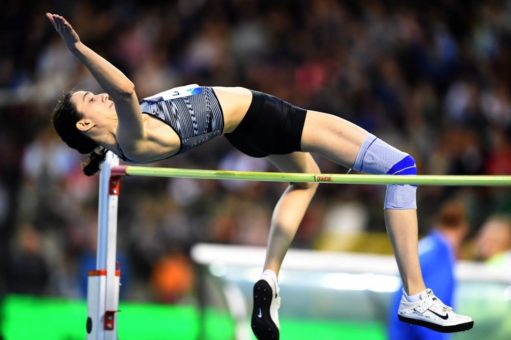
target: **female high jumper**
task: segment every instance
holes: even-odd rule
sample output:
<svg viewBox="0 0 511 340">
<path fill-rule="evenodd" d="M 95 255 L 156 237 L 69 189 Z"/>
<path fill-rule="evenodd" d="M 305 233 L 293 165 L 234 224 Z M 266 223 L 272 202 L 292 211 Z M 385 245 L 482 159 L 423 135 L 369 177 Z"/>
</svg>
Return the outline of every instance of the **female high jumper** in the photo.
<svg viewBox="0 0 511 340">
<path fill-rule="evenodd" d="M 85 91 L 73 91 L 66 94 L 57 104 L 53 114 L 54 127 L 64 143 L 82 153 L 90 155 L 88 164 L 84 166 L 84 173 L 91 176 L 98 170 L 107 150 L 117 154 L 121 159 L 135 163 L 147 163 L 173 157 L 223 134 L 236 149 L 250 156 L 266 158 L 281 171 L 319 173 L 319 168 L 310 153 L 316 153 L 342 165 L 363 173 L 398 175 L 417 175 L 415 161 L 410 155 L 397 149 L 359 127 L 335 115 L 300 108 L 273 96 L 241 87 L 211 87 L 192 85 L 176 88 L 139 100 L 133 83 L 119 70 L 80 41 L 79 36 L 65 18 L 59 15 L 47 13 L 48 18 L 69 49 L 88 69 L 106 93 L 96 94 Z M 443 332 L 456 332 L 472 328 L 474 322 L 470 317 L 457 314 L 436 297 L 424 284 L 418 259 L 418 224 L 416 210 L 416 187 L 409 185 L 387 185 L 384 209 L 387 231 L 392 244 L 404 289 L 397 317 L 402 321 L 427 327 Z M 318 183 L 290 183 L 275 207 L 272 217 L 264 267 L 260 279 L 255 283 L 253 291 L 252 329 L 258 339 L 279 339 L 278 309 L 280 301 L 277 277 L 285 255 L 317 187 Z"/>
</svg>

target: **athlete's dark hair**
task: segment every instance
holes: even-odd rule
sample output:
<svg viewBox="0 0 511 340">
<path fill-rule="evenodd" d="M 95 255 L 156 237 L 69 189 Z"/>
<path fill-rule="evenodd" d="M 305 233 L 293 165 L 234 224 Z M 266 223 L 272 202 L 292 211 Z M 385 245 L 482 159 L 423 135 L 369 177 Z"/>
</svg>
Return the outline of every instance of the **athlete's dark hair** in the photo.
<svg viewBox="0 0 511 340">
<path fill-rule="evenodd" d="M 94 175 L 99 169 L 100 164 L 104 161 L 107 151 L 105 148 L 101 147 L 94 141 L 76 128 L 76 123 L 82 118 L 82 114 L 78 112 L 75 106 L 71 101 L 71 97 L 75 91 L 70 91 L 61 97 L 58 101 L 53 111 L 52 120 L 55 130 L 62 140 L 70 147 L 83 154 L 89 154 L 88 160 L 82 164 L 82 168 L 85 175 L 90 176 Z"/>
</svg>

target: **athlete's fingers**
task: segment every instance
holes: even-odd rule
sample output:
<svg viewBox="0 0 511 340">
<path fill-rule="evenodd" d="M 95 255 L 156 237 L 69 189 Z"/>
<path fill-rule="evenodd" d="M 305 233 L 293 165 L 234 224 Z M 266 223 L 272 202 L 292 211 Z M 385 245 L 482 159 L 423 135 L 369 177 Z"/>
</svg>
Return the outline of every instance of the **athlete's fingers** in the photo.
<svg viewBox="0 0 511 340">
<path fill-rule="evenodd" d="M 59 26 L 59 20 L 57 16 L 58 15 L 52 14 L 51 17 L 52 22 L 58 30 Z"/>
<path fill-rule="evenodd" d="M 46 13 L 46 15 L 49 20 L 54 28 L 55 29 L 57 29 L 57 26 L 55 20 L 54 15 L 50 13 Z"/>
<path fill-rule="evenodd" d="M 71 25 L 63 16 L 59 15 L 55 15 L 55 20 L 58 25 L 59 30 L 62 32 L 63 32 L 66 30 L 72 31 L 73 29 Z"/>
<path fill-rule="evenodd" d="M 74 32 L 74 30 L 72 26 L 68 21 L 64 19 L 63 23 L 64 27 L 70 31 Z"/>
<path fill-rule="evenodd" d="M 62 24 L 61 20 L 57 17 L 55 20 L 55 21 L 57 25 L 57 29 L 59 33 L 62 33 Z"/>
</svg>

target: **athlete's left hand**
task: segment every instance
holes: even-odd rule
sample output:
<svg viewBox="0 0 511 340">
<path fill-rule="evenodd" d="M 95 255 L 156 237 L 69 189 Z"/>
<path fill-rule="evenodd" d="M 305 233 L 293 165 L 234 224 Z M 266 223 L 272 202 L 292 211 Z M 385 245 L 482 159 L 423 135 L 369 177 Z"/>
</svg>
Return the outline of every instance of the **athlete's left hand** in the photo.
<svg viewBox="0 0 511 340">
<path fill-rule="evenodd" d="M 71 25 L 63 16 L 56 14 L 46 13 L 47 18 L 51 21 L 55 29 L 60 35 L 63 39 L 70 50 L 73 50 L 80 41 L 80 39 L 78 35 Z"/>
</svg>

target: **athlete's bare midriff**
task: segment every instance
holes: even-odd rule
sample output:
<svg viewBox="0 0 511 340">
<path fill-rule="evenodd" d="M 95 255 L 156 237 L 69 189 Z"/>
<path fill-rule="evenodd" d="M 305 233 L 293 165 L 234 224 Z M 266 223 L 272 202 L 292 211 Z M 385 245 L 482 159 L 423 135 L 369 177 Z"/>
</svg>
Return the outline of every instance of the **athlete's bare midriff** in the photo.
<svg viewBox="0 0 511 340">
<path fill-rule="evenodd" d="M 171 126 L 166 123 L 147 114 L 143 114 L 143 121 L 145 132 L 145 140 L 147 147 L 144 155 L 131 155 L 130 159 L 141 163 L 167 158 L 177 153 L 181 145 L 180 138 Z M 217 97 L 223 112 L 224 125 L 223 134 L 233 132 L 242 120 L 247 112 L 252 101 L 252 92 L 246 88 L 238 87 L 212 87 Z M 150 154 L 146 150 L 151 150 Z"/>
<path fill-rule="evenodd" d="M 224 128 L 223 133 L 230 133 L 234 131 L 244 117 L 248 110 L 252 100 L 252 92 L 246 88 L 240 87 L 212 87 L 218 99 L 223 112 L 224 122 Z"/>
</svg>

